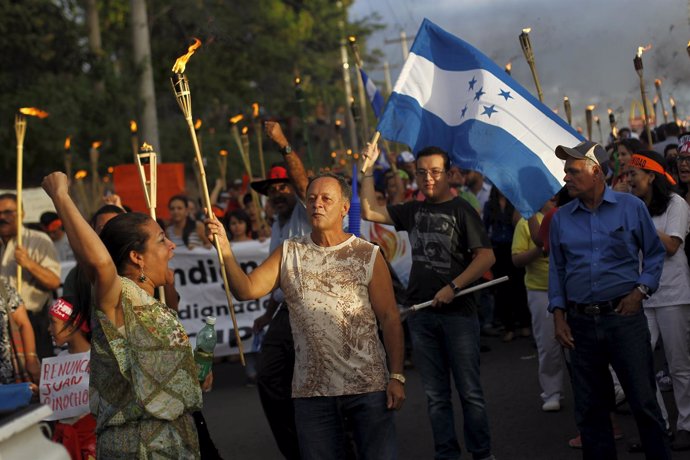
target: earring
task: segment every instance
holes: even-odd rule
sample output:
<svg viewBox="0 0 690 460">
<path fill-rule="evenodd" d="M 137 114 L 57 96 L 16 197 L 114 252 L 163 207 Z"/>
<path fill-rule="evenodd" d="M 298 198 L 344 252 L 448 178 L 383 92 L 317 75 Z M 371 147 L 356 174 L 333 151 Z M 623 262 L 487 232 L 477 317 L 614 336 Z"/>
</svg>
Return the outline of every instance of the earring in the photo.
<svg viewBox="0 0 690 460">
<path fill-rule="evenodd" d="M 144 282 L 145 282 L 147 278 L 146 277 L 144 273 L 143 267 L 141 267 L 141 271 L 139 277 L 138 276 L 138 281 L 143 283 Z"/>
</svg>

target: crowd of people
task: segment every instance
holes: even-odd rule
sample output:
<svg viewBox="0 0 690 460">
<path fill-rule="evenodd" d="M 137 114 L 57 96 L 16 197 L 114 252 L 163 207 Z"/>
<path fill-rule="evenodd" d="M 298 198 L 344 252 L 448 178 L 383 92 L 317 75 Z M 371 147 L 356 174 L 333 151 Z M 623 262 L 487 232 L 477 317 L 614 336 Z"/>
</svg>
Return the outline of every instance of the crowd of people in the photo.
<svg viewBox="0 0 690 460">
<path fill-rule="evenodd" d="M 656 143 L 647 146 L 646 136 L 621 128 L 604 146 L 591 142 L 557 147 L 554 154 L 564 161 L 565 187 L 533 216 L 522 217 L 506 197 L 481 174 L 452 164 L 448 153 L 432 145 L 416 153 L 383 151 L 371 144 L 362 153 L 366 166 L 354 191 L 350 174 L 307 171 L 277 122 L 265 122 L 265 133 L 284 156 L 263 178 L 215 183 L 213 217 L 200 215 L 198 203 L 186 195 L 175 195 L 167 202 L 170 218 L 164 222 L 127 209 L 114 195 L 87 221 L 70 197 L 68 177 L 56 171 L 42 182 L 57 211 L 44 214 L 34 229 L 16 219 L 21 205 L 13 193 L 0 195 L 0 383 L 40 382 L 40 361 L 64 345 L 67 353 L 90 352 L 90 413 L 57 423 L 54 439 L 67 444 L 74 459 L 89 455 L 100 458 L 219 458 L 201 415 L 202 392 L 212 389 L 213 373 L 199 383 L 189 338 L 176 314 L 178 298 L 169 264 L 176 247 L 211 247 L 216 240 L 223 251 L 230 289 L 238 301 L 270 296 L 268 307 L 254 322 L 253 331 L 263 337 L 256 363 L 252 358 L 248 379 L 256 383 L 262 407 L 279 450 L 286 459 L 363 458 L 397 458 L 393 412 L 405 405 L 405 369 L 414 366 L 421 375 L 434 442 L 434 458 L 459 458 L 461 450 L 453 415 L 451 376 L 462 405 L 464 446 L 476 460 L 492 459 L 492 440 L 480 375 L 481 336 L 498 336 L 505 343 L 532 338 L 536 346 L 542 411 L 560 411 L 568 376 L 573 390 L 578 434 L 569 442 L 587 458 L 615 458 L 615 407 L 627 399 L 639 427 L 640 441 L 630 446 L 652 459 L 671 458 L 671 450 L 690 450 L 690 269 L 685 241 L 690 229 L 690 136 L 684 136 L 673 122 L 654 130 Z M 361 219 L 390 226 L 410 239 L 411 261 L 405 287 L 378 241 L 367 241 L 348 232 L 348 215 L 354 193 L 361 198 Z M 246 274 L 232 255 L 238 243 L 269 239 L 270 255 L 260 266 Z M 506 274 L 510 281 L 475 294 L 455 297 L 464 288 Z M 54 294 L 60 285 L 60 261 L 77 260 L 58 300 Z M 660 390 L 671 390 L 679 417 L 670 421 Z M 432 306 L 402 320 L 398 309 L 429 300 Z M 654 363 L 654 348 L 662 346 L 665 363 Z M 23 234 L 22 245 L 15 243 L 19 225 Z M 18 290 L 17 266 L 24 274 Z"/>
</svg>

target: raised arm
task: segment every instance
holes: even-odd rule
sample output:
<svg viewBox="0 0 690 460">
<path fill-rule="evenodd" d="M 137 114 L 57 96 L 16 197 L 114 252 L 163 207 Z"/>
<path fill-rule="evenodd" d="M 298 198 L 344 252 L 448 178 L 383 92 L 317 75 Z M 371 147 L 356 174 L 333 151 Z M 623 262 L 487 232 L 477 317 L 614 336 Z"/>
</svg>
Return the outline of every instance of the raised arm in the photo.
<svg viewBox="0 0 690 460">
<path fill-rule="evenodd" d="M 290 153 L 284 150 L 290 145 L 283 132 L 279 122 L 267 121 L 265 124 L 265 131 L 268 137 L 276 143 L 280 150 L 286 162 L 288 176 L 293 186 L 301 201 L 305 203 L 308 183 L 307 173 L 301 160 L 295 151 L 290 149 Z"/>
<path fill-rule="evenodd" d="M 207 219 L 205 222 L 208 239 L 218 238 L 220 245 L 228 278 L 229 288 L 234 297 L 238 300 L 248 300 L 257 299 L 276 289 L 279 285 L 279 273 L 282 254 L 282 246 L 277 247 L 268 258 L 248 275 L 244 271 L 236 261 L 223 226 L 217 219 Z"/>
<path fill-rule="evenodd" d="M 363 219 L 379 223 L 392 225 L 393 223 L 386 207 L 377 204 L 376 199 L 374 185 L 374 178 L 373 174 L 374 164 L 380 152 L 376 145 L 368 144 L 363 153 L 364 156 L 369 158 L 367 171 L 365 171 L 361 181 L 361 210 Z"/>
<path fill-rule="evenodd" d="M 115 313 L 120 297 L 121 285 L 115 265 L 109 253 L 96 233 L 82 216 L 68 193 L 68 180 L 66 175 L 60 172 L 54 172 L 43 179 L 42 186 L 53 202 L 62 221 L 76 259 L 84 270 L 89 280 L 95 285 L 96 297 L 96 304 L 116 326 L 120 326 L 122 318 L 117 319 Z"/>
</svg>

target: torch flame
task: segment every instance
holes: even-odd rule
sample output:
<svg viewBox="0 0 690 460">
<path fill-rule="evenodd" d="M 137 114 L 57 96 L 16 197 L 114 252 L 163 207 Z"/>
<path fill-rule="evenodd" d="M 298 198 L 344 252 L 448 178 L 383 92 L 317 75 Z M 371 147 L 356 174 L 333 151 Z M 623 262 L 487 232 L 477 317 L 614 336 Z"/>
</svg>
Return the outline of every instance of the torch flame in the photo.
<svg viewBox="0 0 690 460">
<path fill-rule="evenodd" d="M 219 151 L 219 155 L 224 157 L 228 155 L 228 151 L 224 149 L 223 149 Z"/>
<path fill-rule="evenodd" d="M 259 114 L 259 104 L 257 103 L 253 103 L 252 106 L 252 114 L 253 118 L 258 118 Z"/>
<path fill-rule="evenodd" d="M 671 98 L 670 96 L 670 103 L 673 108 L 676 104 L 675 105 L 675 101 L 672 96 Z"/>
<path fill-rule="evenodd" d="M 32 108 L 34 107 L 29 108 L 25 107 L 19 109 L 19 112 L 25 115 L 34 116 L 35 116 L 42 119 L 47 117 L 49 116 L 48 112 L 46 112 L 37 108 Z"/>
<path fill-rule="evenodd" d="M 613 112 L 613 110 L 609 108 L 608 110 L 607 108 L 607 112 L 610 116 Z"/>
<path fill-rule="evenodd" d="M 92 143 L 92 147 L 93 149 L 97 149 L 102 145 L 102 141 L 95 141 Z"/>
<path fill-rule="evenodd" d="M 243 114 L 239 114 L 234 116 L 229 119 L 229 122 L 234 125 L 235 124 L 242 120 L 243 120 L 244 117 Z"/>
<path fill-rule="evenodd" d="M 243 135 L 247 134 L 248 130 L 248 126 L 247 128 L 246 126 L 242 128 L 241 132 Z"/>
<path fill-rule="evenodd" d="M 509 73 L 512 69 L 512 62 L 509 61 L 505 66 L 505 70 L 509 71 Z"/>
<path fill-rule="evenodd" d="M 184 73 L 187 61 L 191 58 L 195 51 L 197 49 L 201 46 L 201 42 L 198 38 L 193 38 L 195 42 L 188 47 L 188 52 L 177 59 L 173 67 L 172 66 L 172 71 L 177 74 L 182 74 Z"/>
<path fill-rule="evenodd" d="M 65 150 L 69 150 L 71 146 L 71 136 L 67 136 L 66 140 L 65 138 L 64 148 Z"/>
<path fill-rule="evenodd" d="M 659 87 L 660 86 L 662 81 L 659 79 L 655 79 L 654 83 L 656 87 Z"/>
<path fill-rule="evenodd" d="M 355 43 L 357 39 L 356 36 L 352 35 L 351 34 L 348 38 L 348 41 L 353 44 Z"/>
<path fill-rule="evenodd" d="M 566 95 L 564 98 L 564 102 L 568 102 L 569 100 L 569 99 Z"/>
<path fill-rule="evenodd" d="M 340 127 L 342 125 L 342 121 L 338 119 L 334 121 L 336 122 L 335 123 L 336 127 Z"/>
<path fill-rule="evenodd" d="M 137 133 L 138 128 L 137 124 L 135 120 L 130 120 L 130 130 L 132 134 L 133 134 Z"/>
<path fill-rule="evenodd" d="M 300 85 L 301 81 L 301 78 L 299 77 L 295 77 L 294 82 L 295 86 L 296 86 Z"/>
<path fill-rule="evenodd" d="M 588 105 L 586 108 L 587 111 L 593 111 L 596 106 L 597 105 Z"/>
<path fill-rule="evenodd" d="M 85 178 L 88 174 L 86 170 L 80 170 L 75 173 L 74 177 L 76 180 L 80 180 Z"/>
<path fill-rule="evenodd" d="M 531 32 L 531 28 L 524 28 L 523 30 L 522 28 L 522 32 L 526 34 L 530 33 Z"/>
<path fill-rule="evenodd" d="M 638 47 L 636 55 L 637 57 L 641 57 L 643 53 L 651 49 L 653 45 L 649 44 L 648 45 L 643 47 L 643 46 Z"/>
<path fill-rule="evenodd" d="M 600 119 L 599 116 L 594 116 L 594 121 L 598 124 L 600 123 Z"/>
<path fill-rule="evenodd" d="M 140 151 L 143 152 L 152 152 L 153 150 L 153 146 L 145 142 L 144 142 L 140 148 Z"/>
<path fill-rule="evenodd" d="M 194 124 L 194 129 L 197 130 L 199 130 L 201 128 L 202 124 L 202 121 L 199 117 Z"/>
<path fill-rule="evenodd" d="M 109 166 L 107 169 L 107 171 L 110 175 L 111 174 L 114 172 L 114 168 L 113 166 Z"/>
</svg>

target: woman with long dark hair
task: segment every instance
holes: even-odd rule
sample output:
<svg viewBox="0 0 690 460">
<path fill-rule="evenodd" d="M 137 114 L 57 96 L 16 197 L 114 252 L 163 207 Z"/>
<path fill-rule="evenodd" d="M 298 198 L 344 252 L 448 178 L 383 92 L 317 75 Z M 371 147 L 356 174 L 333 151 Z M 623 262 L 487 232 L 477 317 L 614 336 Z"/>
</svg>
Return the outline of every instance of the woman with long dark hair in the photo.
<svg viewBox="0 0 690 460">
<path fill-rule="evenodd" d="M 658 290 L 649 298 L 643 302 L 644 312 L 647 318 L 651 335 L 652 349 L 656 346 L 657 341 L 661 337 L 663 341 L 665 354 L 669 367 L 675 401 L 678 409 L 677 432 L 671 447 L 675 450 L 690 449 L 690 345 L 688 341 L 690 334 L 690 270 L 683 246 L 689 230 L 690 220 L 690 208 L 683 198 L 674 192 L 675 181 L 669 173 L 665 158 L 652 150 L 633 153 L 627 174 L 631 192 L 644 201 L 654 222 L 658 234 L 666 250 L 666 255 Z M 661 396 L 657 388 L 657 398 L 667 420 L 667 416 Z"/>
<path fill-rule="evenodd" d="M 107 222 L 98 236 L 81 215 L 68 194 L 68 178 L 62 173 L 56 172 L 44 178 L 42 186 L 51 198 L 62 221 L 78 262 L 93 285 L 94 299 L 90 385 L 90 405 L 97 422 L 97 454 L 99 458 L 199 458 L 199 444 L 192 412 L 200 410 L 202 405 L 201 391 L 191 345 L 183 327 L 174 312 L 153 297 L 154 290 L 170 281 L 171 272 L 168 267 L 175 245 L 167 238 L 158 224 L 147 215 L 139 213 L 121 213 Z M 210 377 L 203 385 L 210 389 Z"/>
<path fill-rule="evenodd" d="M 209 249 L 211 245 L 206 236 L 202 222 L 194 220 L 190 214 L 189 207 L 189 199 L 183 195 L 176 195 L 171 197 L 168 203 L 168 207 L 170 214 L 170 222 L 166 229 L 166 236 L 177 246 L 185 246 L 190 249 L 201 246 Z"/>
</svg>

